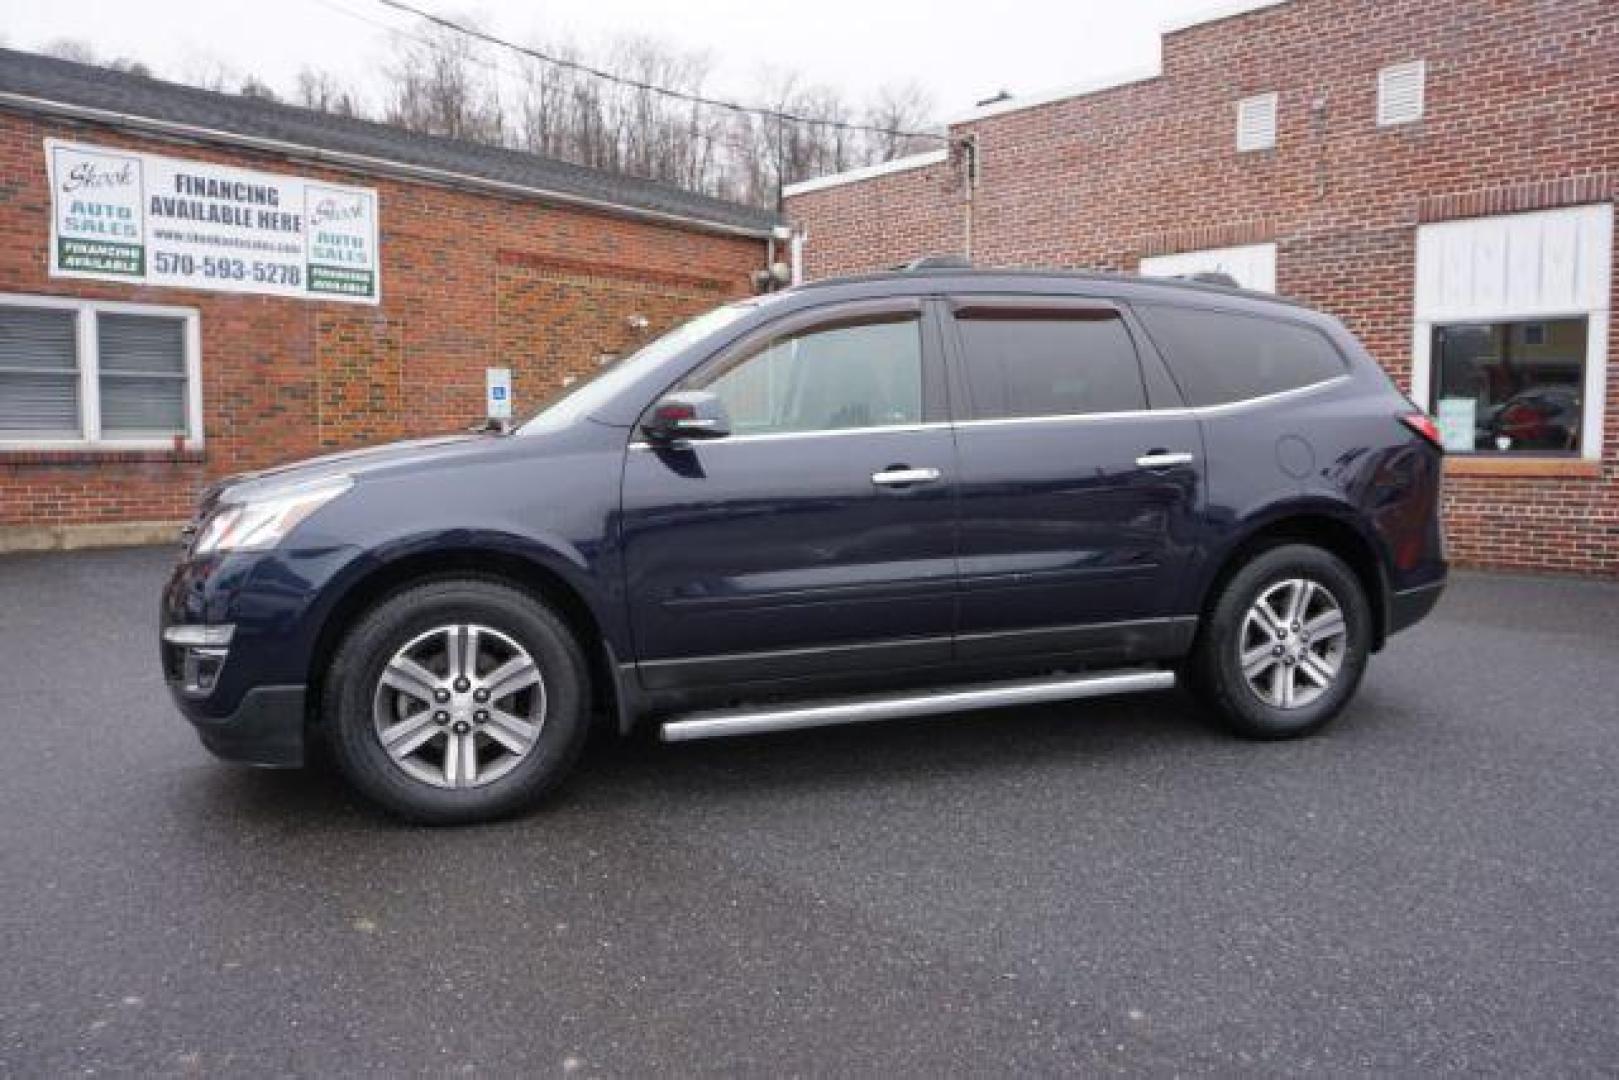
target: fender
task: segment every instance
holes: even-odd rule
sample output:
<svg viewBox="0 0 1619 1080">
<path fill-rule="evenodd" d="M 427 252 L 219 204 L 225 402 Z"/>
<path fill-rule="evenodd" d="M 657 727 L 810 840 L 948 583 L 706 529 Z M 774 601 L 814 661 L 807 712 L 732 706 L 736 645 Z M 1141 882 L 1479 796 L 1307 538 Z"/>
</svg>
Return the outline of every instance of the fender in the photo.
<svg viewBox="0 0 1619 1080">
<path fill-rule="evenodd" d="M 554 537 L 530 537 L 493 529 L 455 529 L 396 537 L 368 550 L 345 549 L 348 557 L 330 575 L 301 620 L 305 630 L 299 637 L 310 644 L 309 651 L 295 661 L 303 672 L 309 672 L 315 660 L 335 646 L 339 631 L 362 606 L 397 582 L 435 571 L 435 567 L 514 574 L 540 586 L 564 589 L 563 606 L 583 610 L 612 656 L 629 655 L 628 638 L 618 606 L 611 603 L 601 575 L 604 568 L 590 563 L 578 549 Z M 595 643 L 581 642 L 588 650 Z"/>
<path fill-rule="evenodd" d="M 1256 536 L 1291 519 L 1325 519 L 1351 532 L 1370 555 L 1376 577 L 1374 594 L 1368 597 L 1379 612 L 1381 624 L 1389 587 L 1389 565 L 1391 554 L 1386 543 L 1369 528 L 1349 504 L 1326 496 L 1289 494 L 1252 508 L 1241 517 L 1218 526 L 1211 526 L 1200 556 L 1188 575 L 1187 592 L 1183 600 L 1188 611 L 1203 611 L 1210 590 L 1234 553 Z"/>
</svg>

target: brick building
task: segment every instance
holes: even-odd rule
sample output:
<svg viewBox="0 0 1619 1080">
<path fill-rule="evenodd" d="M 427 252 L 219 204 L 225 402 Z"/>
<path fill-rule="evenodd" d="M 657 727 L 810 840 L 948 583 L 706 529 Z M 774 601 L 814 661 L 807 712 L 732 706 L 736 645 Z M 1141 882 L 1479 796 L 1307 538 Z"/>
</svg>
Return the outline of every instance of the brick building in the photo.
<svg viewBox="0 0 1619 1080">
<path fill-rule="evenodd" d="M 1250 287 L 1280 291 L 1339 315 L 1418 402 L 1439 416 L 1448 444 L 1446 510 L 1453 556 L 1464 562 L 1498 567 L 1619 574 L 1619 368 L 1613 323 L 1614 196 L 1619 193 L 1619 5 L 1607 0 L 1288 0 L 1172 29 L 1163 37 L 1160 69 L 1104 84 L 985 105 L 949 125 L 949 149 L 788 188 L 787 215 L 805 234 L 802 262 L 809 278 L 894 265 L 928 252 L 965 254 L 979 264 L 1095 267 L 1160 274 L 1222 268 Z"/>
<path fill-rule="evenodd" d="M 0 548 L 173 536 L 199 487 L 219 476 L 343 447 L 467 427 L 486 415 L 486 369 L 507 368 L 519 416 L 560 384 L 691 314 L 752 290 L 750 276 L 765 265 L 774 214 L 564 163 L 0 49 Z"/>
</svg>

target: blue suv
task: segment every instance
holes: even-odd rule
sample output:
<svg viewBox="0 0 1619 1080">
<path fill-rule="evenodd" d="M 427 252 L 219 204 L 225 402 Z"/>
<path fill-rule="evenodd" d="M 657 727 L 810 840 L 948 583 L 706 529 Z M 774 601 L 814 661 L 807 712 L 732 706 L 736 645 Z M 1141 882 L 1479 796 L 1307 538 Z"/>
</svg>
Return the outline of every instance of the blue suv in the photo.
<svg viewBox="0 0 1619 1080">
<path fill-rule="evenodd" d="M 1441 451 L 1435 430 L 1337 320 L 1282 299 L 1212 284 L 1091 274 L 928 268 L 829 281 L 719 307 L 555 398 L 514 431 L 428 439 L 346 453 L 231 479 L 206 493 L 162 602 L 161 659 L 177 704 L 216 755 L 262 765 L 297 766 L 317 736 L 358 789 L 401 816 L 439 824 L 488 819 L 527 807 L 565 778 L 595 724 L 625 733 L 646 724 L 673 741 L 1185 686 L 1235 733 L 1268 740 L 1314 732 L 1341 710 L 1385 639 L 1430 612 L 1447 578 L 1440 523 Z"/>
</svg>

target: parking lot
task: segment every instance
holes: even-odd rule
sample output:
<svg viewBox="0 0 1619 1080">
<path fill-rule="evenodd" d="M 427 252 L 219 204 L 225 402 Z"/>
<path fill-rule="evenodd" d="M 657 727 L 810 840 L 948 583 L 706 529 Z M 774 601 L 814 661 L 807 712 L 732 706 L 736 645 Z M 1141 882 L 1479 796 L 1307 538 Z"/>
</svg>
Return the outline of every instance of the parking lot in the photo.
<svg viewBox="0 0 1619 1080">
<path fill-rule="evenodd" d="M 1461 575 L 1433 618 L 1376 658 L 1357 702 L 1325 736 L 1293 744 L 1245 745 L 1206 730 L 1177 693 L 708 744 L 597 746 L 562 797 L 521 821 L 449 832 L 402 827 L 355 801 L 329 771 L 255 772 L 213 762 L 171 708 L 155 665 L 155 599 L 169 550 L 0 557 L 0 763 L 0 1075 L 86 1074 L 884 1074 L 1109 1072 L 1590 1073 L 1613 1068 L 1619 1043 L 1619 585 Z"/>
</svg>

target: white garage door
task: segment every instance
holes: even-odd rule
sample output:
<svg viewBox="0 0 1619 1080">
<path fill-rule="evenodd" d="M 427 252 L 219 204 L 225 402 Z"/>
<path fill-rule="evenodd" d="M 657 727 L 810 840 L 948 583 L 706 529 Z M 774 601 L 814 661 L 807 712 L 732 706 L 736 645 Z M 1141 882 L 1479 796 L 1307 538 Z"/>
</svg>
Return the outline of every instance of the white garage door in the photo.
<svg viewBox="0 0 1619 1080">
<path fill-rule="evenodd" d="M 1143 258 L 1138 271 L 1144 276 L 1166 277 L 1213 271 L 1230 274 L 1242 287 L 1272 293 L 1276 292 L 1276 245 L 1271 243 L 1210 249 Z"/>
</svg>

